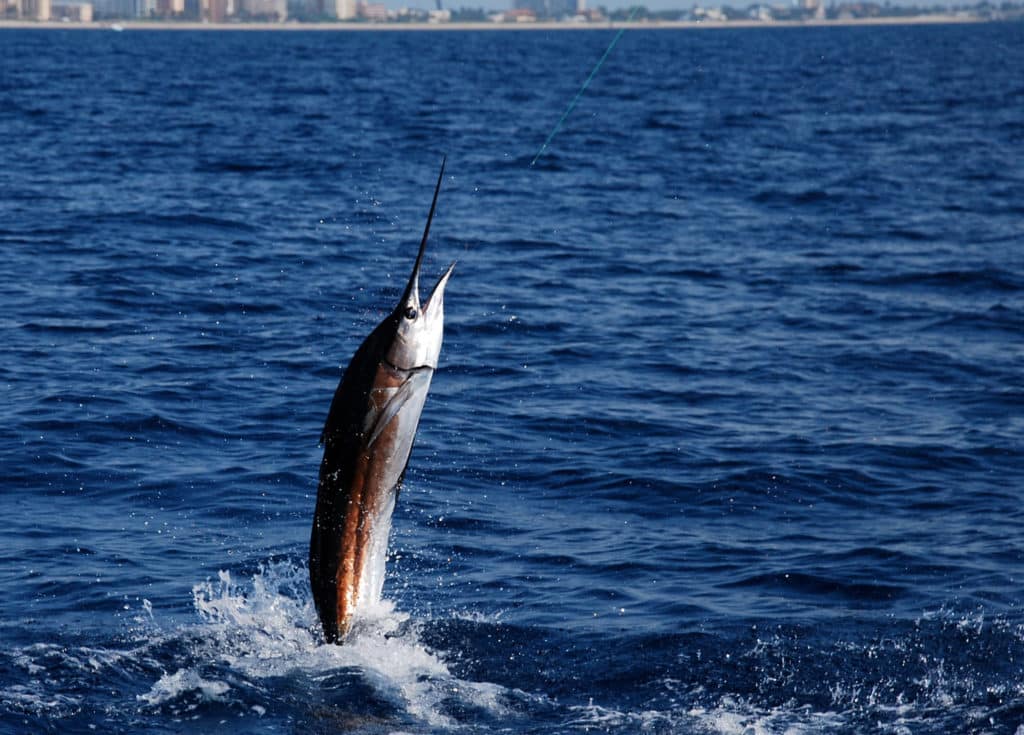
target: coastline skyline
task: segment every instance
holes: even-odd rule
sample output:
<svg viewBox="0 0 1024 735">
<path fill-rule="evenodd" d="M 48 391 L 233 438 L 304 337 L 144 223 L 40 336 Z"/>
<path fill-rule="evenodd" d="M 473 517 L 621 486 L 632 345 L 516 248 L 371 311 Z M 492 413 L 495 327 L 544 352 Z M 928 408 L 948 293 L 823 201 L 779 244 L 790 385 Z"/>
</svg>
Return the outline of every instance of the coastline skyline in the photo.
<svg viewBox="0 0 1024 735">
<path fill-rule="evenodd" d="M 0 31 L 9 30 L 186 31 L 278 31 L 357 32 L 362 33 L 385 32 L 506 31 L 510 32 L 593 31 L 622 29 L 639 30 L 690 30 L 755 29 L 869 27 L 924 25 L 1000 25 L 1012 21 L 987 19 L 972 15 L 935 12 L 925 15 L 795 21 L 765 21 L 753 19 L 702 21 L 621 21 L 609 19 L 599 23 L 576 23 L 547 20 L 530 23 L 505 23 L 456 21 L 443 23 L 419 22 L 327 22 L 315 23 L 291 21 L 281 22 L 216 22 L 132 19 L 108 19 L 90 22 L 53 20 L 45 21 L 21 20 L 0 20 Z"/>
<path fill-rule="evenodd" d="M 605 14 L 626 13 L 637 7 L 651 14 L 662 14 L 661 20 L 692 20 L 694 11 L 702 9 L 762 7 L 780 11 L 799 8 L 807 4 L 798 0 L 780 0 L 761 2 L 754 0 L 652 0 L 645 2 L 623 2 L 619 0 L 583 0 L 582 7 L 600 17 L 602 10 Z M 352 16 L 358 6 L 375 7 L 392 14 L 404 11 L 422 14 L 425 22 L 429 13 L 442 9 L 455 16 L 452 20 L 461 21 L 486 20 L 484 15 L 531 7 L 537 0 L 379 0 L 361 2 L 354 0 L 329 0 L 353 6 Z M 65 21 L 190 21 L 208 22 L 212 19 L 181 17 L 166 14 L 149 17 L 142 14 L 112 13 L 104 6 L 134 6 L 139 0 L 5 0 L 0 0 L 0 27 L 8 21 L 34 20 L 33 17 L 11 13 L 14 7 L 34 7 L 40 4 L 67 7 L 89 5 L 93 8 L 90 17 L 65 16 Z M 1015 10 L 1017 3 L 964 2 L 959 0 L 883 0 L 823 0 L 823 7 L 831 9 L 854 6 L 874 6 L 882 10 L 881 15 L 897 15 L 906 10 L 916 10 L 922 15 L 986 8 L 996 11 L 1009 5 Z M 289 12 L 286 20 L 317 23 L 351 19 L 340 16 L 336 19 L 295 17 Z M 233 13 L 228 13 L 232 21 L 255 22 L 272 19 L 259 17 L 235 18 Z M 184 5 L 185 0 L 163 0 L 166 6 Z M 271 8 L 274 4 L 273 0 L 263 0 L 259 5 Z M 232 6 L 239 0 L 212 0 Z M 353 18 L 358 21 L 380 21 L 384 18 Z M 663 17 L 674 12 L 680 13 L 678 18 Z M 154 7 L 160 6 L 160 0 L 151 0 Z M 475 13 L 480 14 L 480 18 L 466 17 Z M 536 20 L 550 20 L 539 14 Z M 61 21 L 61 16 L 45 19 Z M 282 7 L 287 0 L 279 0 Z M 213 18 L 215 24 L 223 21 Z M 621 16 L 612 20 L 623 21 Z"/>
</svg>

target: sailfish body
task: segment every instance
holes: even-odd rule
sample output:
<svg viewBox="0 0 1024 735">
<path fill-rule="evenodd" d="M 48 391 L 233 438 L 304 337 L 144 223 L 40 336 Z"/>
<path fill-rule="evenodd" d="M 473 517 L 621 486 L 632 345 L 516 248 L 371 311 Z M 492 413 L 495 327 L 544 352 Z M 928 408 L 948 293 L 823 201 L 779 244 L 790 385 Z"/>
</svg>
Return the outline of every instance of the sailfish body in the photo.
<svg viewBox="0 0 1024 735">
<path fill-rule="evenodd" d="M 419 274 L 444 170 L 443 162 L 424 232 L 410 280 L 396 308 L 365 339 L 345 371 L 332 402 L 321 439 L 324 450 L 310 544 L 309 570 L 314 600 L 327 642 L 342 641 L 359 609 L 380 600 L 391 518 L 441 347 L 443 328 L 443 293 L 454 264 L 441 277 L 425 304 L 419 304 Z"/>
</svg>

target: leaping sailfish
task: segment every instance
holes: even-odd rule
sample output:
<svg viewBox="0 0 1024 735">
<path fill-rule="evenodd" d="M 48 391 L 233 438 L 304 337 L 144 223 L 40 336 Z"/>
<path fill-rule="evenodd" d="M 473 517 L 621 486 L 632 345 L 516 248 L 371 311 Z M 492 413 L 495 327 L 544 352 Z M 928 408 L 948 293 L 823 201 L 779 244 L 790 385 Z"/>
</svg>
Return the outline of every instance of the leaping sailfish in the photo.
<svg viewBox="0 0 1024 735">
<path fill-rule="evenodd" d="M 379 600 L 384 580 L 387 546 L 393 512 L 442 343 L 444 290 L 455 264 L 444 272 L 424 305 L 419 302 L 419 275 L 445 168 L 442 162 L 429 214 L 410 279 L 396 308 L 376 327 L 357 350 L 335 391 L 321 439 L 325 451 L 320 467 L 317 501 L 311 534 L 309 566 L 314 602 L 328 643 L 341 642 L 361 607 Z"/>
</svg>

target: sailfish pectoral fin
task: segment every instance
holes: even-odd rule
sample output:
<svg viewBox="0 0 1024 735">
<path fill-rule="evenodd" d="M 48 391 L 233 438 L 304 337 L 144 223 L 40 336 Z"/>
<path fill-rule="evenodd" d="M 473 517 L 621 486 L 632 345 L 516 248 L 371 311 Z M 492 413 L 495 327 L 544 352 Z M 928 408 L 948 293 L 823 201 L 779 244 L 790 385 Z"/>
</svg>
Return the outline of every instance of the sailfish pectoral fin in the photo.
<svg viewBox="0 0 1024 735">
<path fill-rule="evenodd" d="M 432 371 L 428 370 L 417 370 L 412 372 L 408 379 L 404 381 L 390 397 L 384 406 L 377 414 L 370 430 L 366 446 L 371 448 L 390 423 L 399 413 L 408 400 L 422 390 L 428 390 Z"/>
</svg>

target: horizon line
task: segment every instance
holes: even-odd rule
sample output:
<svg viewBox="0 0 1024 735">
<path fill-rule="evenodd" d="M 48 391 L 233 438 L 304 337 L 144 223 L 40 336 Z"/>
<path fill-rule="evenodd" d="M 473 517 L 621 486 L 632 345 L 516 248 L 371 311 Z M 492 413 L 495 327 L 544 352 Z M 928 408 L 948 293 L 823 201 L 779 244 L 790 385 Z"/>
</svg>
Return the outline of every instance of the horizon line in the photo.
<svg viewBox="0 0 1024 735">
<path fill-rule="evenodd" d="M 547 21 L 500 23 L 484 21 L 431 23 L 427 22 L 302 22 L 294 21 L 272 22 L 241 22 L 217 23 L 197 21 L 172 21 L 108 20 L 87 22 L 65 21 L 0 20 L 0 30 L 30 29 L 51 30 L 114 30 L 114 26 L 123 31 L 325 31 L 390 32 L 413 31 L 540 31 L 558 30 L 575 31 L 621 29 L 673 30 L 780 28 L 965 24 L 996 23 L 1001 21 L 970 15 L 959 15 L 952 13 L 932 13 L 923 15 L 840 19 L 768 20 L 745 19 L 718 21 L 673 21 L 663 20 L 605 21 L 582 23 Z"/>
</svg>

